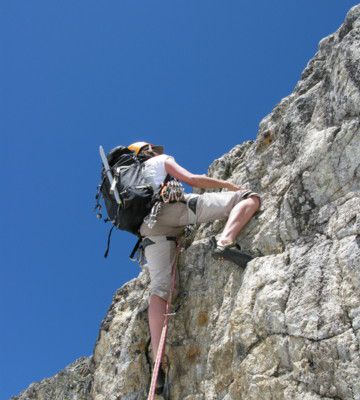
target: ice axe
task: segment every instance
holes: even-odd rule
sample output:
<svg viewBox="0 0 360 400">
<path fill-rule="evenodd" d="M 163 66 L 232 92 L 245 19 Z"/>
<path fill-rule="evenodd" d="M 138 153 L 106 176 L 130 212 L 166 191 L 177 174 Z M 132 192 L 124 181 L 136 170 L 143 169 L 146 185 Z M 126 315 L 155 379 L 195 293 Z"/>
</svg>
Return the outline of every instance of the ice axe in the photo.
<svg viewBox="0 0 360 400">
<path fill-rule="evenodd" d="M 111 186 L 110 192 L 115 196 L 116 202 L 120 205 L 122 204 L 118 191 L 116 187 L 116 180 L 113 178 L 109 164 L 103 148 L 100 144 L 99 149 L 99 151 L 102 162 L 108 179 Z"/>
</svg>

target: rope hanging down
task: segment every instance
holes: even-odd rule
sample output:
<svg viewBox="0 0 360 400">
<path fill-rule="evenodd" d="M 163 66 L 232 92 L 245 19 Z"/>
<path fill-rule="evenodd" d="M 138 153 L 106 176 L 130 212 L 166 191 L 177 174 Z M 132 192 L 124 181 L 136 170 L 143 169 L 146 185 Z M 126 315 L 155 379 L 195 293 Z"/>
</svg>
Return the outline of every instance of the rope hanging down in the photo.
<svg viewBox="0 0 360 400">
<path fill-rule="evenodd" d="M 173 264 L 172 265 L 172 281 L 171 285 L 170 292 L 166 305 L 166 310 L 164 315 L 164 319 L 163 326 L 160 339 L 154 367 L 151 382 L 150 388 L 147 400 L 154 400 L 157 380 L 166 342 L 166 338 L 168 330 L 168 325 L 169 317 L 175 314 L 171 314 L 171 309 L 172 297 L 175 286 L 176 278 L 176 270 L 177 260 L 179 252 L 179 245 L 177 242 L 176 248 L 176 252 Z"/>
</svg>

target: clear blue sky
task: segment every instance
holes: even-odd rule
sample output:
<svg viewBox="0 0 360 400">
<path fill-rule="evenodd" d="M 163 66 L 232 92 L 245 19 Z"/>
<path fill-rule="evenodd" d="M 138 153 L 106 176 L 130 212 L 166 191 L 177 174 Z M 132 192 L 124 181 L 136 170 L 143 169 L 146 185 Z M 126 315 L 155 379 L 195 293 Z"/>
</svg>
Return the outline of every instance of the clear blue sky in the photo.
<svg viewBox="0 0 360 400">
<path fill-rule="evenodd" d="M 100 166 L 97 147 L 102 143 L 107 150 L 116 145 L 145 140 L 165 145 L 168 153 L 173 154 L 178 162 L 195 173 L 205 173 L 210 163 L 239 143 L 255 138 L 260 120 L 284 97 L 291 92 L 308 60 L 315 54 L 320 39 L 336 30 L 355 1 L 341 0 L 261 0 L 253 1 L 231 0 L 171 0 L 112 0 L 103 2 L 91 0 L 39 1 L 2 0 L 0 4 L 1 31 L 0 96 L 2 229 L 1 234 L 1 323 L 0 336 L 1 400 L 17 394 L 31 383 L 53 375 L 80 356 L 92 354 L 100 323 L 106 313 L 116 289 L 139 273 L 139 267 L 127 260 L 135 238 L 128 234 L 114 231 L 109 260 L 103 258 L 108 227 L 98 221 L 92 211 Z"/>
</svg>

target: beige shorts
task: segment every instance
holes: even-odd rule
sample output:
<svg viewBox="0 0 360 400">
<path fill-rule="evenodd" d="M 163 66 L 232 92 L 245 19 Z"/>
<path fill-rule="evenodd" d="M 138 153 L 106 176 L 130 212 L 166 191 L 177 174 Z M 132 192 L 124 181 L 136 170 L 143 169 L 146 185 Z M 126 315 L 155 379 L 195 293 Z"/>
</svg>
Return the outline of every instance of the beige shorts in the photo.
<svg viewBox="0 0 360 400">
<path fill-rule="evenodd" d="M 157 217 L 157 221 L 151 230 L 144 222 L 140 228 L 140 235 L 145 238 L 145 248 L 144 253 L 151 280 L 150 287 L 151 294 L 155 294 L 166 300 L 170 292 L 171 280 L 171 271 L 176 251 L 176 244 L 174 240 L 167 240 L 167 236 L 169 238 L 179 237 L 183 232 L 186 225 L 208 222 L 227 218 L 234 206 L 242 200 L 252 196 L 256 196 L 261 200 L 260 195 L 249 190 L 244 191 L 228 192 L 217 192 L 205 193 L 201 195 L 195 194 L 185 194 L 185 202 L 180 202 L 168 204 L 164 204 Z"/>
</svg>

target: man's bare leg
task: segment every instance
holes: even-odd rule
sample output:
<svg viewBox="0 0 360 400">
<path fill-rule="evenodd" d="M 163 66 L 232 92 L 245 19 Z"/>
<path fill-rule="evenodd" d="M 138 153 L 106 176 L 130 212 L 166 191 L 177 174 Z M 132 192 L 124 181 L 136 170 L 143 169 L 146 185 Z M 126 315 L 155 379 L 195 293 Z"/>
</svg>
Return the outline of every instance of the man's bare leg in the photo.
<svg viewBox="0 0 360 400">
<path fill-rule="evenodd" d="M 220 237 L 216 242 L 220 245 L 225 245 L 234 242 L 237 236 L 245 225 L 246 225 L 255 213 L 260 207 L 260 200 L 255 195 L 241 201 L 231 210 L 230 214 L 223 231 Z"/>
<path fill-rule="evenodd" d="M 257 196 L 252 196 L 239 202 L 231 211 L 224 229 L 217 243 L 223 245 L 233 242 L 242 229 L 249 221 L 260 206 L 260 201 Z M 166 301 L 157 295 L 151 295 L 150 298 L 148 314 L 151 338 L 152 349 L 154 361 L 156 357 L 162 330 L 164 319 L 164 315 L 166 311 Z"/>
<path fill-rule="evenodd" d="M 156 295 L 151 295 L 149 304 L 148 313 L 149 322 L 151 337 L 151 341 L 153 356 L 153 358 L 155 361 L 157 353 L 164 321 L 164 315 L 166 311 L 166 301 L 160 297 Z"/>
</svg>

